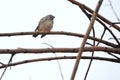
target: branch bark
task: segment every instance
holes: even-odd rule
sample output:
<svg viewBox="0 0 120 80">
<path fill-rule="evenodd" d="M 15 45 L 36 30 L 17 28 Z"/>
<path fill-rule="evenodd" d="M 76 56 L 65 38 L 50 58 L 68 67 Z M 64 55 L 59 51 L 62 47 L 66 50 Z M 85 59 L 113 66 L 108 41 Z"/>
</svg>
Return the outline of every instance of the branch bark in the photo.
<svg viewBox="0 0 120 80">
<path fill-rule="evenodd" d="M 24 64 L 33 62 L 44 61 L 58 60 L 69 59 L 76 59 L 76 56 L 58 56 L 60 57 L 55 57 L 43 58 L 33 59 L 25 60 L 21 61 L 8 64 L 3 64 L 5 65 L 0 66 L 0 70 L 2 68 L 13 66 Z M 117 59 L 110 58 L 102 57 L 92 57 L 86 56 L 82 56 L 82 59 L 91 59 L 103 61 L 107 61 L 111 62 L 120 63 L 120 61 Z"/>
<path fill-rule="evenodd" d="M 20 48 L 16 49 L 0 49 L 0 54 L 19 54 L 17 53 L 21 54 L 20 53 L 30 54 L 34 54 L 47 53 L 77 53 L 79 49 L 80 48 L 44 48 L 36 49 L 30 48 L 32 49 L 26 48 Z M 118 54 L 120 55 L 120 48 L 116 48 L 102 47 L 92 46 L 90 47 L 84 47 L 83 51 L 86 52 L 98 51 L 105 52 L 109 52 L 113 53 Z"/>
<path fill-rule="evenodd" d="M 76 73 L 78 68 L 78 64 L 79 65 L 82 54 L 87 40 L 91 31 L 91 30 L 93 27 L 97 14 L 103 1 L 104 0 L 99 0 L 95 10 L 93 14 L 89 25 L 85 35 L 83 39 L 82 43 L 78 52 L 78 56 L 77 56 L 76 60 L 73 71 L 71 76 L 71 80 L 74 80 L 75 78 Z"/>
<path fill-rule="evenodd" d="M 83 36 L 85 35 L 81 34 L 70 32 L 56 31 L 52 32 L 48 32 L 44 34 L 51 35 L 49 34 L 56 35 L 64 35 L 78 37 L 85 37 Z M 16 32 L 12 33 L 0 33 L 0 36 L 3 37 L 8 36 L 9 37 L 14 36 L 18 36 L 19 34 L 19 36 L 23 35 L 21 36 L 26 35 L 31 35 L 36 34 L 36 32 Z M 114 47 L 115 48 L 119 48 L 120 46 L 113 43 L 109 42 L 105 40 L 101 40 L 98 38 L 94 38 L 96 37 L 89 36 L 88 39 L 98 41 L 98 42 L 101 41 L 101 43 L 106 44 L 108 46 Z M 39 32 L 41 33 L 37 33 L 40 34 L 43 34 L 43 32 Z"/>
</svg>

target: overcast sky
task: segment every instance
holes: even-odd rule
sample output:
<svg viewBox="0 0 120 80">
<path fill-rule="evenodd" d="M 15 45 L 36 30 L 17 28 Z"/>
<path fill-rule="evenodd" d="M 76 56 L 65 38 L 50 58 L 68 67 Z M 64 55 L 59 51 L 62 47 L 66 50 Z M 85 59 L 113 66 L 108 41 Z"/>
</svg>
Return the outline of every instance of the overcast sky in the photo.
<svg viewBox="0 0 120 80">
<path fill-rule="evenodd" d="M 65 0 L 0 0 L 0 33 L 15 32 L 23 32 L 34 31 L 40 19 L 45 16 L 49 14 L 55 15 L 54 24 L 52 31 L 64 31 L 85 34 L 87 28 L 89 24 L 89 21 L 79 8 L 79 7 L 70 3 L 69 1 Z M 37 38 L 34 38 L 30 35 L 25 35 L 23 36 L 5 37 L 1 37 L 0 40 L 0 49 L 8 48 L 10 49 L 14 49 L 19 47 L 26 48 L 43 48 L 50 47 L 42 43 L 47 43 L 53 46 L 54 47 L 80 47 L 81 42 L 81 38 L 62 35 L 49 35 L 45 36 L 42 40 L 39 35 Z M 10 69 L 8 68 L 2 80 L 62 80 L 57 62 L 58 61 L 42 61 L 44 62 L 39 62 L 26 64 L 22 65 L 14 66 Z M 93 63 L 87 79 L 90 80 L 119 80 L 120 78 L 119 74 L 120 72 L 120 64 L 108 62 L 97 61 L 93 61 Z M 73 69 L 75 60 L 59 60 L 64 78 L 64 80 L 69 80 Z M 101 8 L 100 9 L 99 13 L 110 20 L 116 22 L 117 20 L 112 10 L 108 1 L 110 0 L 104 0 Z M 42 54 L 38 55 L 24 54 L 15 55 L 13 59 L 13 62 L 15 62 L 28 59 L 35 58 L 55 56 L 52 52 L 48 54 Z M 83 80 L 87 68 L 89 63 L 89 60 L 81 60 L 80 66 L 77 72 L 76 80 Z M 79 1 L 86 5 L 94 10 L 98 1 L 99 0 L 77 0 Z M 118 0 L 111 0 L 114 8 L 117 13 L 119 18 L 120 18 L 120 8 L 119 10 L 120 1 Z M 103 30 L 102 26 L 96 22 L 95 24 L 96 30 L 96 37 L 100 37 Z M 11 55 L 0 55 L 0 62 L 6 63 Z M 95 55 L 98 56 L 105 56 L 112 57 L 104 53 L 96 52 Z M 112 36 L 107 32 L 104 38 L 106 40 Z M 114 30 L 114 33 L 119 36 L 120 32 Z M 67 54 L 57 54 L 57 56 L 61 55 L 62 56 Z M 88 55 L 91 53 L 85 53 L 82 55 Z M 0 74 L 1 74 L 3 70 L 0 70 Z M 68 54 L 71 55 L 77 55 L 75 54 Z M 112 43 L 115 40 L 111 40 Z"/>
</svg>

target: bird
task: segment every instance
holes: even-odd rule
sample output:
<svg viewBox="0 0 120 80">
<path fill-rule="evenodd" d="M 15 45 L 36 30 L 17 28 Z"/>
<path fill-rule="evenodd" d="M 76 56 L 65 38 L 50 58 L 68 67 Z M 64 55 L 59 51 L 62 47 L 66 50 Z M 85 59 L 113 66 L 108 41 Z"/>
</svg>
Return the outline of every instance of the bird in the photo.
<svg viewBox="0 0 120 80">
<path fill-rule="evenodd" d="M 55 16 L 54 16 L 50 14 L 42 18 L 41 19 L 39 22 L 38 26 L 36 27 L 35 32 L 50 32 L 53 26 Z M 37 37 L 39 35 L 37 34 L 33 34 L 33 37 Z M 41 37 L 42 38 L 47 34 L 42 34 Z"/>
</svg>

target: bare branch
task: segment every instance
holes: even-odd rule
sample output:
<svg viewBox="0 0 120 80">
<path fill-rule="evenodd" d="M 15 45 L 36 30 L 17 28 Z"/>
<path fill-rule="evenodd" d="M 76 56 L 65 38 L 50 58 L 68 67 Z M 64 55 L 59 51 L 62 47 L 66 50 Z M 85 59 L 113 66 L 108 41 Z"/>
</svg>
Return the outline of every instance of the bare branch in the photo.
<svg viewBox="0 0 120 80">
<path fill-rule="evenodd" d="M 47 53 L 56 53 L 54 52 L 59 53 L 77 53 L 79 48 L 42 48 L 36 49 L 30 48 L 32 49 L 26 48 L 19 48 L 21 49 L 17 48 L 19 49 L 0 49 L 0 54 L 15 54 L 20 53 L 18 54 L 22 53 L 29 54 L 34 54 Z M 100 47 L 94 46 L 90 47 L 86 47 L 84 48 L 84 52 L 98 51 L 107 52 L 116 53 L 114 54 L 119 54 L 120 56 L 120 48 L 116 48 L 102 47 L 98 46 Z"/>
<path fill-rule="evenodd" d="M 115 40 L 118 44 L 118 46 L 120 46 L 120 42 L 118 41 L 116 36 L 114 34 L 103 22 L 97 18 L 96 20 L 102 25 L 103 25 L 104 28 L 108 30 Z"/>
<path fill-rule="evenodd" d="M 95 21 L 97 14 L 101 5 L 103 1 L 104 0 L 99 0 L 95 10 L 93 14 L 89 25 L 85 35 L 83 39 L 82 43 L 78 52 L 78 56 L 77 56 L 76 60 L 73 71 L 71 76 L 71 80 L 74 80 L 78 67 L 82 54 L 85 46 L 85 44 L 88 38 L 92 28 L 93 28 L 93 25 Z"/>
<path fill-rule="evenodd" d="M 71 32 L 67 32 L 59 31 L 56 31 L 52 32 L 47 32 L 44 34 L 51 35 L 49 34 L 58 35 L 62 35 L 73 36 L 80 37 L 84 37 L 84 35 L 82 34 L 75 33 Z M 36 32 L 16 32 L 12 33 L 0 33 L 0 36 L 8 36 L 8 37 L 12 36 L 25 35 L 31 35 L 36 34 Z M 101 40 L 101 44 L 102 43 L 115 48 L 119 48 L 120 46 L 110 42 L 103 40 Z M 98 41 L 99 43 L 100 39 L 98 38 L 94 38 L 96 37 L 89 36 L 88 39 Z M 43 34 L 43 32 L 39 32 L 41 33 L 37 33 L 40 34 Z"/>
<path fill-rule="evenodd" d="M 98 14 L 97 15 L 98 19 L 99 18 L 106 23 L 110 25 L 117 30 L 120 31 L 120 27 L 118 25 L 114 24 L 111 23 L 113 22 L 103 17 L 102 15 Z M 81 6 L 85 9 L 91 13 L 95 12 L 90 8 L 83 4 L 75 0 L 67 0 L 74 4 L 78 6 Z"/>
<path fill-rule="evenodd" d="M 21 61 L 8 64 L 4 65 L 2 65 L 1 64 L 0 69 L 3 68 L 13 66 L 24 64 L 28 63 L 42 61 L 47 61 L 56 60 L 60 59 L 58 60 L 69 59 L 76 59 L 76 56 L 60 56 L 62 57 L 58 56 L 60 57 L 55 57 L 43 58 L 33 59 Z M 82 59 L 91 59 L 91 58 L 95 60 L 109 61 L 110 62 L 120 63 L 120 61 L 117 59 L 110 58 L 102 57 L 92 57 L 86 56 L 82 56 Z"/>
</svg>

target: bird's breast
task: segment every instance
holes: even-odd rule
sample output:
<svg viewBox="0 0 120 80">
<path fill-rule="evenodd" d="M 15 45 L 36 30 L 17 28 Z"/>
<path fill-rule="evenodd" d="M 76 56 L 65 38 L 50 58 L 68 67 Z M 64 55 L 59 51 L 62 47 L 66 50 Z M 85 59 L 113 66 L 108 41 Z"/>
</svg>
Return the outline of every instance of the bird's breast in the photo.
<svg viewBox="0 0 120 80">
<path fill-rule="evenodd" d="M 53 25 L 53 21 L 49 20 L 46 20 L 46 21 L 40 24 L 39 27 L 39 31 L 42 32 L 48 32 L 52 29 Z"/>
</svg>

